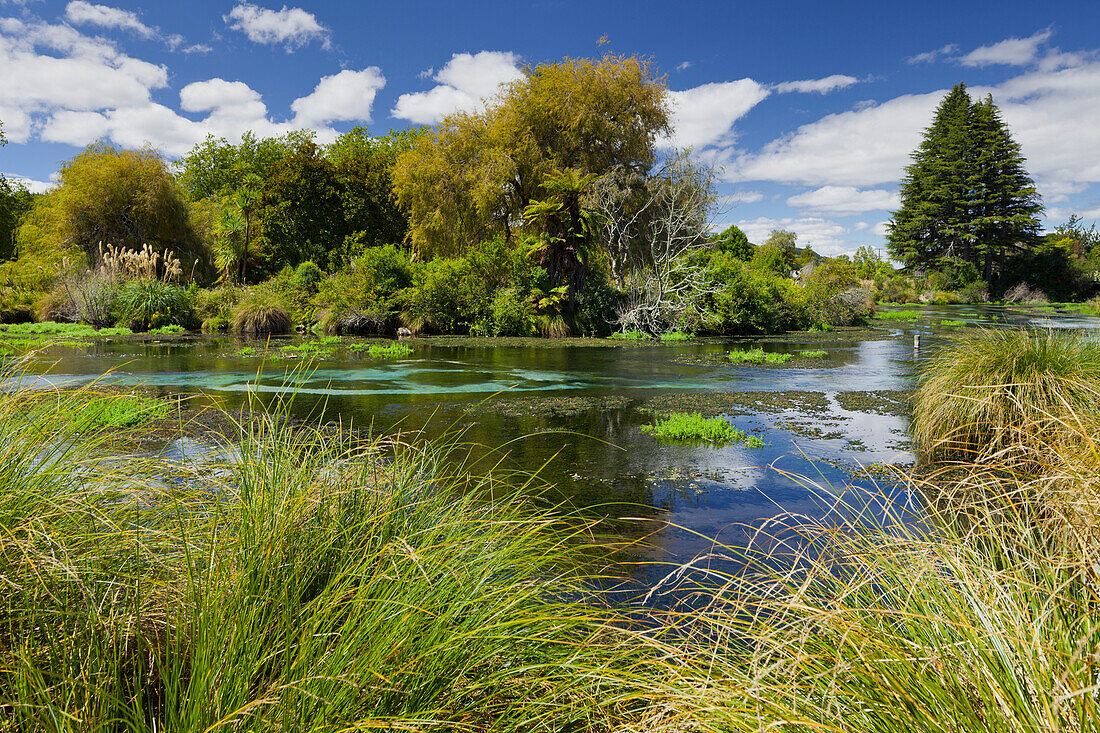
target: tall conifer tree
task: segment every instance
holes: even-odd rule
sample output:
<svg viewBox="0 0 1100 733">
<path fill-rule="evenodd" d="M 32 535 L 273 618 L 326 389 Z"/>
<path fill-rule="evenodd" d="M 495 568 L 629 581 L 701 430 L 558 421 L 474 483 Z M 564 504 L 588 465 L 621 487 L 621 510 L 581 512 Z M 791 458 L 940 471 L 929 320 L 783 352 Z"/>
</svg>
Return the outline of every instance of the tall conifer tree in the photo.
<svg viewBox="0 0 1100 733">
<path fill-rule="evenodd" d="M 990 97 L 974 103 L 961 82 L 941 101 L 918 149 L 914 152 L 901 187 L 901 208 L 894 213 L 888 232 L 888 248 L 891 254 L 911 267 L 937 269 L 947 257 L 971 263 L 992 284 L 1009 250 L 1017 246 L 1030 247 L 1035 241 L 1039 226 L 1037 215 L 1042 209 L 1033 181 L 1027 175 L 1019 145 L 1011 137 Z"/>
</svg>

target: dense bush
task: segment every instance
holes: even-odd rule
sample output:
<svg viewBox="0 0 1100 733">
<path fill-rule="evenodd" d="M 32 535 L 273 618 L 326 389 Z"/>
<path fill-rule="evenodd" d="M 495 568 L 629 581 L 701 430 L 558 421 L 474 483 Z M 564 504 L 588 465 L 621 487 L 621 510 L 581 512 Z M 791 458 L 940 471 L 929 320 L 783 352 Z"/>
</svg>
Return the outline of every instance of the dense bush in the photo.
<svg viewBox="0 0 1100 733">
<path fill-rule="evenodd" d="M 807 278 L 804 286 L 806 302 L 811 318 L 816 325 L 845 326 L 865 323 L 873 313 L 874 308 L 873 297 L 869 292 L 859 287 L 858 267 L 847 260 L 833 259 L 818 265 Z"/>
<path fill-rule="evenodd" d="M 135 331 L 145 331 L 169 325 L 178 325 L 188 329 L 196 326 L 193 306 L 187 290 L 179 286 L 156 280 L 135 280 L 123 284 L 118 291 L 118 305 L 119 321 Z"/>
<path fill-rule="evenodd" d="M 490 321 L 488 325 L 488 330 L 492 335 L 511 336 L 531 336 L 537 332 L 536 323 L 529 298 L 517 288 L 513 287 L 499 289 L 494 296 L 490 308 Z"/>
<path fill-rule="evenodd" d="M 768 333 L 803 328 L 809 325 L 809 318 L 802 290 L 789 279 L 749 267 L 729 253 L 715 253 L 708 267 L 707 278 L 717 290 L 706 296 L 704 311 L 711 314 L 710 318 L 699 323 L 683 324 L 691 330 L 729 335 L 752 333 Z"/>
</svg>

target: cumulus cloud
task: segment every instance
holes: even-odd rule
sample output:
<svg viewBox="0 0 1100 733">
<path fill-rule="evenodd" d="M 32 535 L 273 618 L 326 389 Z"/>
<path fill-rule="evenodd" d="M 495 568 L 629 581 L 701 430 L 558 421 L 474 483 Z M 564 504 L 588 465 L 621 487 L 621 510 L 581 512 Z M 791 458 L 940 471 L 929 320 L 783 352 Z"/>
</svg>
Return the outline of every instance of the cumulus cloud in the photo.
<svg viewBox="0 0 1100 733">
<path fill-rule="evenodd" d="M 231 29 L 241 31 L 253 42 L 268 45 L 283 45 L 288 53 L 315 40 L 320 41 L 325 49 L 330 46 L 330 31 L 318 21 L 315 15 L 300 8 L 289 8 L 285 5 L 278 11 L 258 6 L 248 2 L 240 2 L 223 18 Z"/>
<path fill-rule="evenodd" d="M 788 205 L 823 213 L 842 215 L 852 215 L 877 210 L 892 210 L 899 207 L 900 199 L 896 193 L 880 189 L 863 190 L 849 186 L 826 185 L 788 198 L 786 202 Z"/>
<path fill-rule="evenodd" d="M 56 186 L 56 182 L 51 182 L 40 181 L 16 174 L 6 173 L 0 173 L 1 176 L 9 180 L 20 184 L 32 193 L 43 193 Z"/>
<path fill-rule="evenodd" d="M 805 93 L 816 93 L 823 94 L 848 87 L 859 82 L 857 78 L 846 75 L 835 74 L 819 79 L 784 82 L 774 85 L 774 90 L 779 93 L 788 93 L 792 92 Z"/>
<path fill-rule="evenodd" d="M 961 64 L 965 66 L 980 67 L 990 65 L 1009 65 L 1022 66 L 1031 63 L 1038 54 L 1039 46 L 1047 41 L 1053 34 L 1052 30 L 1046 29 L 1026 38 L 1011 38 L 992 44 L 980 47 L 963 56 L 959 60 Z"/>
<path fill-rule="evenodd" d="M 352 120 L 370 122 L 373 103 L 378 90 L 385 86 L 386 80 L 378 67 L 369 67 L 360 71 L 344 70 L 334 75 L 322 77 L 312 93 L 293 102 L 291 108 L 295 113 L 295 124 L 311 128 L 325 125 L 330 122 Z"/>
<path fill-rule="evenodd" d="M 321 79 L 311 93 L 292 102 L 290 120 L 274 121 L 259 93 L 244 83 L 217 78 L 191 83 L 180 90 L 179 109 L 198 118 L 194 119 L 153 100 L 153 91 L 168 87 L 168 69 L 127 55 L 106 39 L 87 37 L 70 26 L 32 21 L 0 24 L 0 65 L 7 73 L 0 75 L 0 114 L 8 140 L 21 144 L 32 139 L 81 146 L 100 138 L 125 146 L 138 146 L 150 143 L 172 157 L 183 154 L 209 134 L 235 139 L 248 129 L 261 136 L 281 135 L 304 126 L 315 130 L 321 143 L 330 141 L 337 136 L 332 121 L 369 121 L 375 95 L 386 83 L 378 67 L 344 71 Z"/>
<path fill-rule="evenodd" d="M 476 54 L 454 54 L 444 67 L 437 72 L 427 74 L 439 84 L 428 91 L 402 94 L 391 111 L 393 117 L 419 124 L 437 124 L 448 114 L 458 111 L 476 112 L 484 108 L 484 100 L 498 92 L 501 85 L 522 78 L 522 73 L 519 68 L 519 57 L 511 52 L 483 51 Z"/>
<path fill-rule="evenodd" d="M 131 31 L 145 38 L 153 38 L 160 34 L 158 30 L 144 24 L 135 13 L 110 6 L 89 3 L 82 0 L 74 0 L 66 6 L 65 14 L 66 19 L 75 24 L 89 24 L 106 28 L 119 29 Z"/>
<path fill-rule="evenodd" d="M 674 91 L 670 93 L 673 133 L 661 143 L 665 147 L 685 147 L 700 148 L 708 146 L 733 144 L 733 124 L 769 95 L 768 89 L 752 79 L 747 78 L 736 81 L 706 84 L 683 91 Z"/>
</svg>

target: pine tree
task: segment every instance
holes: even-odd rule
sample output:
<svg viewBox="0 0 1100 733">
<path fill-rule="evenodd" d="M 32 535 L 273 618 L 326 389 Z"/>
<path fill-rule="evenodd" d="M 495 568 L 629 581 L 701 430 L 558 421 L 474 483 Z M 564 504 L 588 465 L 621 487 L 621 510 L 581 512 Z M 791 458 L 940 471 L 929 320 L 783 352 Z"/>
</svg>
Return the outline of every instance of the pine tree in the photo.
<svg viewBox="0 0 1100 733">
<path fill-rule="evenodd" d="M 974 103 L 961 82 L 941 101 L 918 149 L 914 152 L 900 189 L 902 207 L 895 212 L 888 231 L 888 251 L 911 268 L 939 269 L 949 258 L 971 264 L 991 284 L 1002 268 L 1007 252 L 1018 246 L 1029 247 L 1035 242 L 1039 226 L 1037 215 L 1042 209 L 1033 181 L 1026 173 L 1020 148 L 1008 132 L 991 97 Z"/>
</svg>

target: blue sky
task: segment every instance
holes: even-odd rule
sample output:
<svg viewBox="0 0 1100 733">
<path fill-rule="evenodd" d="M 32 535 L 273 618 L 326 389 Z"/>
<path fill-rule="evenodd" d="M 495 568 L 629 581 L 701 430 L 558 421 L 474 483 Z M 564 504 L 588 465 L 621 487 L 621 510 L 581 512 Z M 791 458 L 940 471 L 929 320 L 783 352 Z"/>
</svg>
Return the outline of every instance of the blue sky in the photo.
<svg viewBox="0 0 1100 733">
<path fill-rule="evenodd" d="M 1023 150 L 1046 204 L 1049 228 L 1076 212 L 1092 223 L 1100 212 L 1100 2 L 1076 2 L 664 2 L 336 2 L 92 2 L 85 0 L 0 0 L 0 115 L 10 145 L 0 150 L 0 171 L 41 190 L 64 161 L 97 137 L 130 147 L 149 142 L 170 156 L 179 156 L 208 133 L 234 138 L 249 128 L 264 136 L 307 125 L 323 142 L 359 123 L 376 132 L 434 121 L 456 108 L 472 108 L 525 64 L 608 52 L 649 57 L 672 88 L 677 132 L 664 145 L 691 146 L 697 155 L 720 167 L 725 205 L 719 223 L 737 223 L 757 242 L 772 228 L 787 228 L 821 253 L 836 254 L 866 243 L 878 247 L 907 160 L 942 93 L 961 80 L 977 94 L 992 93 Z"/>
</svg>

